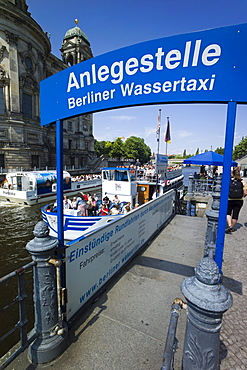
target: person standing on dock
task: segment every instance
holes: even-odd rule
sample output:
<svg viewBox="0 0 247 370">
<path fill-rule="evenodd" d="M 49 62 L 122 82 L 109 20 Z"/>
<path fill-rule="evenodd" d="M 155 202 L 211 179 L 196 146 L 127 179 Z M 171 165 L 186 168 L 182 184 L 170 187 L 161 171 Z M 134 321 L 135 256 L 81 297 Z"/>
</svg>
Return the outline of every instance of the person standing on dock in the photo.
<svg viewBox="0 0 247 370">
<path fill-rule="evenodd" d="M 237 230 L 234 227 L 238 221 L 238 217 L 241 209 L 243 205 L 243 200 L 244 198 L 247 194 L 247 186 L 244 180 L 242 179 L 241 178 L 240 173 L 238 169 L 234 169 L 233 172 L 233 177 L 231 178 L 230 185 L 228 202 L 227 217 L 227 222 L 228 226 L 225 232 L 229 234 Z"/>
</svg>

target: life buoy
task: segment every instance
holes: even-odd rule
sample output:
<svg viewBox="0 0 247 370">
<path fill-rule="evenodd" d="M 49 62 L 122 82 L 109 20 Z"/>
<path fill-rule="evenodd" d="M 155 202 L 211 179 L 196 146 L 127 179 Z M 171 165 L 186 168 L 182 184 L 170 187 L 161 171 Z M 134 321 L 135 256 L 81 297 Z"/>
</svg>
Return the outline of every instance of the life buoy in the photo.
<svg viewBox="0 0 247 370">
<path fill-rule="evenodd" d="M 166 180 L 165 185 L 170 185 L 170 180 Z"/>
</svg>

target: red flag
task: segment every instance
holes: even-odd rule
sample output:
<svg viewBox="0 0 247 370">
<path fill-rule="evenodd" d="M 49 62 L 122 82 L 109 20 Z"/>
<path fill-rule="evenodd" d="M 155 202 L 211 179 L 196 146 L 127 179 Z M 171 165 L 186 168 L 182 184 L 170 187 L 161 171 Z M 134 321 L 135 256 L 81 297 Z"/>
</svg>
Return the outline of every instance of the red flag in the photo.
<svg viewBox="0 0 247 370">
<path fill-rule="evenodd" d="M 166 135 L 165 133 L 164 141 L 168 143 L 169 145 L 171 142 L 170 127 L 169 119 L 167 116 L 167 126 Z"/>
</svg>

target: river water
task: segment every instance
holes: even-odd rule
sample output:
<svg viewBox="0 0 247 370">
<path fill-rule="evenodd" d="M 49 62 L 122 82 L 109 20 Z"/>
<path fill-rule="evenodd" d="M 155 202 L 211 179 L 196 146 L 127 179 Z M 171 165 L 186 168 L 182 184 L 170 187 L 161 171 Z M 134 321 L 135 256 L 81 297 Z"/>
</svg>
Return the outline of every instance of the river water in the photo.
<svg viewBox="0 0 247 370">
<path fill-rule="evenodd" d="M 30 255 L 25 248 L 27 242 L 34 238 L 33 231 L 34 227 L 38 221 L 42 220 L 40 205 L 32 206 L 27 206 L 13 205 L 0 202 L 0 262 L 0 278 L 28 263 L 32 260 Z M 6 309 L 6 312 L 1 312 L 1 309 L 17 296 L 16 284 L 12 283 L 17 279 L 13 279 L 7 284 L 0 284 L 0 291 L 1 298 L 0 309 L 0 318 L 1 322 L 0 329 L 0 337 L 9 330 L 18 320 L 18 308 L 16 304 L 14 309 L 11 308 L 11 314 Z M 29 319 L 32 321 L 33 314 L 32 303 L 32 281 L 31 277 L 32 271 L 25 273 L 28 289 L 28 311 Z M 183 167 L 184 181 L 184 185 L 188 186 L 188 178 L 191 173 L 198 171 L 199 167 Z M 18 340 L 18 336 L 13 334 L 13 338 L 9 340 L 5 340 L 0 351 L 0 358 L 8 349 L 9 343 Z M 32 326 L 32 322 L 30 324 L 30 329 Z"/>
</svg>

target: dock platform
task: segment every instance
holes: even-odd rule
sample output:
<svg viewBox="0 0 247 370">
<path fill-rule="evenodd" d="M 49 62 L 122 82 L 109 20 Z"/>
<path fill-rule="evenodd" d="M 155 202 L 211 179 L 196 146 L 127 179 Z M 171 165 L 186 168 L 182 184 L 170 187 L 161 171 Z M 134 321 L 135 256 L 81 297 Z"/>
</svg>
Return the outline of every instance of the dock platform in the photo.
<svg viewBox="0 0 247 370">
<path fill-rule="evenodd" d="M 170 317 L 171 306 L 176 296 L 185 300 L 180 290 L 180 283 L 187 277 L 194 275 L 194 268 L 203 255 L 207 221 L 207 217 L 192 217 L 176 215 L 174 219 L 167 225 L 148 247 L 123 269 L 106 290 L 85 312 L 69 331 L 70 346 L 64 354 L 49 365 L 33 365 L 28 362 L 26 352 L 6 368 L 13 370 L 27 370 L 52 368 L 56 370 L 70 370 L 74 369 L 89 370 L 157 370 L 161 368 L 163 354 Z M 246 310 L 247 296 L 246 265 L 245 261 L 247 233 L 247 200 L 245 200 L 240 216 L 236 231 L 230 235 L 226 235 L 223 269 L 223 283 L 231 292 L 233 296 L 233 306 L 224 315 L 221 333 L 221 370 L 240 369 L 247 369 L 247 314 Z M 174 370 L 181 370 L 182 360 L 183 342 L 186 322 L 186 310 L 182 310 L 178 323 L 177 333 L 178 349 L 175 355 Z"/>
</svg>

